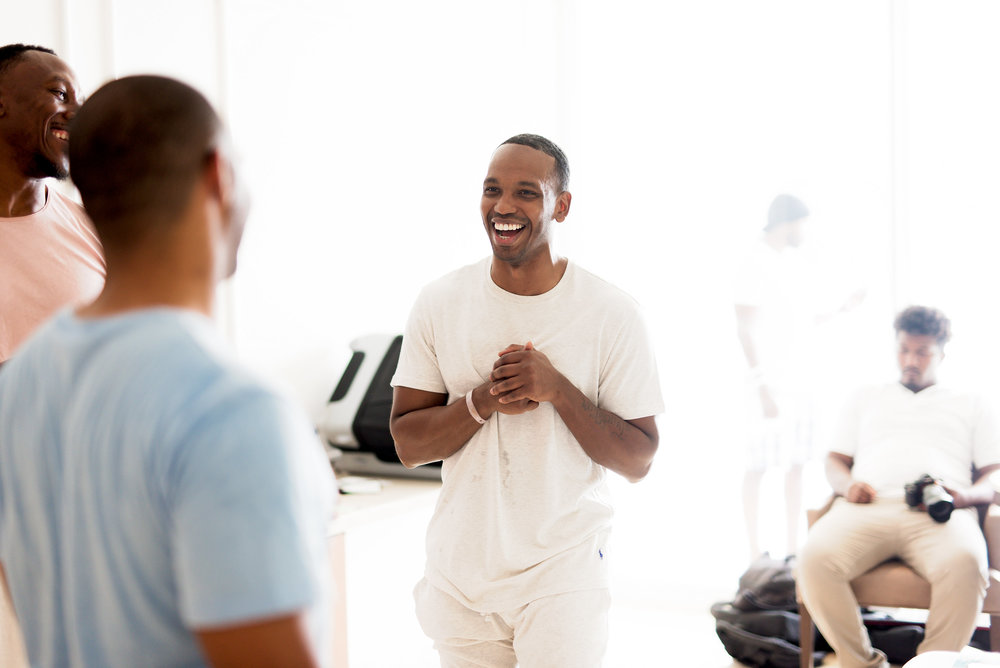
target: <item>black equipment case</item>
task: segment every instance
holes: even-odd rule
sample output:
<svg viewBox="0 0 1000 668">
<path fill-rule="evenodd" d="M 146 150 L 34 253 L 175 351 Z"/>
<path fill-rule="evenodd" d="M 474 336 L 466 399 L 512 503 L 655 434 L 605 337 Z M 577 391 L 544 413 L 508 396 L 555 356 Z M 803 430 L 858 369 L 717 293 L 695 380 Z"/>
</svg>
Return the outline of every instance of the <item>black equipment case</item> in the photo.
<svg viewBox="0 0 1000 668">
<path fill-rule="evenodd" d="M 408 469 L 399 462 L 389 428 L 389 421 L 392 402 L 392 389 L 390 382 L 398 361 L 402 342 L 402 335 L 366 335 L 351 342 L 352 355 L 328 402 L 323 415 L 317 426 L 319 434 L 332 446 L 343 453 L 333 461 L 339 470 L 357 474 L 403 476 L 440 479 L 440 462 Z"/>
</svg>

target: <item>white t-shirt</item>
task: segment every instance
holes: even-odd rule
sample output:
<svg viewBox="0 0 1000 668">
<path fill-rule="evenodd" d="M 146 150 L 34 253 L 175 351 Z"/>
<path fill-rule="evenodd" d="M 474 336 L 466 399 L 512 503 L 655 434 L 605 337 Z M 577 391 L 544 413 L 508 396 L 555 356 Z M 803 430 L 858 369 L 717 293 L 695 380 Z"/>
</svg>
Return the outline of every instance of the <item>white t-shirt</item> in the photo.
<svg viewBox="0 0 1000 668">
<path fill-rule="evenodd" d="M 443 488 L 427 534 L 427 579 L 471 608 L 484 612 L 511 609 L 546 595 L 607 586 L 607 541 L 611 525 L 612 509 L 605 483 L 606 470 L 585 453 L 550 403 L 544 403 L 534 410 L 517 416 L 493 414 L 463 448 L 442 463 Z M 445 394 L 452 403 L 487 380 L 500 351 L 508 345 L 530 342 L 571 382 L 600 407 L 628 420 L 656 415 L 664 409 L 652 347 L 637 304 L 620 290 L 570 262 L 561 281 L 549 293 L 525 297 L 504 291 L 490 279 L 490 258 L 450 273 L 423 289 L 413 309 L 403 339 L 400 361 L 391 385 Z"/>
<path fill-rule="evenodd" d="M 807 366 L 803 364 L 805 346 L 811 344 L 819 306 L 818 290 L 803 250 L 792 248 L 777 250 L 759 239 L 737 264 L 734 279 L 734 304 L 753 307 L 756 311 L 753 326 L 759 368 L 765 373 L 769 387 L 774 391 L 789 387 L 799 392 L 804 386 L 800 374 Z"/>
<path fill-rule="evenodd" d="M 934 385 L 916 393 L 897 383 L 861 388 L 847 403 L 838 424 L 830 450 L 853 458 L 852 477 L 873 486 L 879 495 L 885 497 L 903 497 L 905 484 L 914 481 L 925 473 L 943 480 L 946 486 L 964 488 L 972 484 L 972 470 L 1000 463 L 1000 436 L 994 412 L 981 397 Z"/>
</svg>

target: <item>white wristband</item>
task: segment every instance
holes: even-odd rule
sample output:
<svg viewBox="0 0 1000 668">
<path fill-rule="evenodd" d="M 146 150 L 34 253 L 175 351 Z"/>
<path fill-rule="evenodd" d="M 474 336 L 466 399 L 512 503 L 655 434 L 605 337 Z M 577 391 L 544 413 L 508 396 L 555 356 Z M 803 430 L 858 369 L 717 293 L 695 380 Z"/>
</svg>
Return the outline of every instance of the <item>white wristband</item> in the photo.
<svg viewBox="0 0 1000 668">
<path fill-rule="evenodd" d="M 487 421 L 481 417 L 478 413 L 474 405 L 472 397 L 472 393 L 471 391 L 465 395 L 466 403 L 470 414 L 476 422 L 480 424 L 483 424 Z"/>
</svg>

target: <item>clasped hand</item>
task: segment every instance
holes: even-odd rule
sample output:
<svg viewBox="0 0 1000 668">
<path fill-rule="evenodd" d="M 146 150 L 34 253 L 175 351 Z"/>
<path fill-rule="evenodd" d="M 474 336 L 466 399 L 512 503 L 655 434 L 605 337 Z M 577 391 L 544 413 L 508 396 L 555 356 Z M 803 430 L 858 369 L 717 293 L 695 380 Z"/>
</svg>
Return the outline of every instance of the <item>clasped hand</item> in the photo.
<svg viewBox="0 0 1000 668">
<path fill-rule="evenodd" d="M 524 345 L 513 344 L 498 353 L 498 359 L 491 370 L 489 392 L 498 402 L 498 411 L 507 414 L 517 414 L 526 412 L 535 408 L 543 401 L 552 401 L 557 395 L 562 377 L 544 354 L 534 348 L 530 341 Z"/>
</svg>

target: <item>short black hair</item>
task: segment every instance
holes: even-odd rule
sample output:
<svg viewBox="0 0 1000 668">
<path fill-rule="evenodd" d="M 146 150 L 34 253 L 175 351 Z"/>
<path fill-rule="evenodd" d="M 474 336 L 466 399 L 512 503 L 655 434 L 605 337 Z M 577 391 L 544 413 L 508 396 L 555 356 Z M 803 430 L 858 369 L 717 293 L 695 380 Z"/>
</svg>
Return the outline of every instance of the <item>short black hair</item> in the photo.
<svg viewBox="0 0 1000 668">
<path fill-rule="evenodd" d="M 57 56 L 56 52 L 50 48 L 34 45 L 19 44 L 11 44 L 0 47 L 0 77 L 15 63 L 23 58 L 24 54 L 29 51 L 38 51 Z"/>
<path fill-rule="evenodd" d="M 84 103 L 71 123 L 70 161 L 73 166 L 72 177 L 104 246 L 128 247 L 155 230 L 169 227 L 180 216 L 187 205 L 198 177 L 218 145 L 221 134 L 221 121 L 204 95 L 184 83 L 162 76 L 143 75 L 120 78 L 105 84 Z"/>
<path fill-rule="evenodd" d="M 540 151 L 554 158 L 555 162 L 554 168 L 557 180 L 557 185 L 560 192 L 567 190 L 569 183 L 570 171 L 567 157 L 563 151 L 551 140 L 536 134 L 518 134 L 504 141 L 501 146 L 508 144 L 516 144 L 530 147 Z"/>
<path fill-rule="evenodd" d="M 939 346 L 943 347 L 951 338 L 951 324 L 949 319 L 939 310 L 929 307 L 913 305 L 905 309 L 896 316 L 894 327 L 897 334 L 901 332 L 916 336 L 930 336 L 934 337 Z"/>
</svg>

